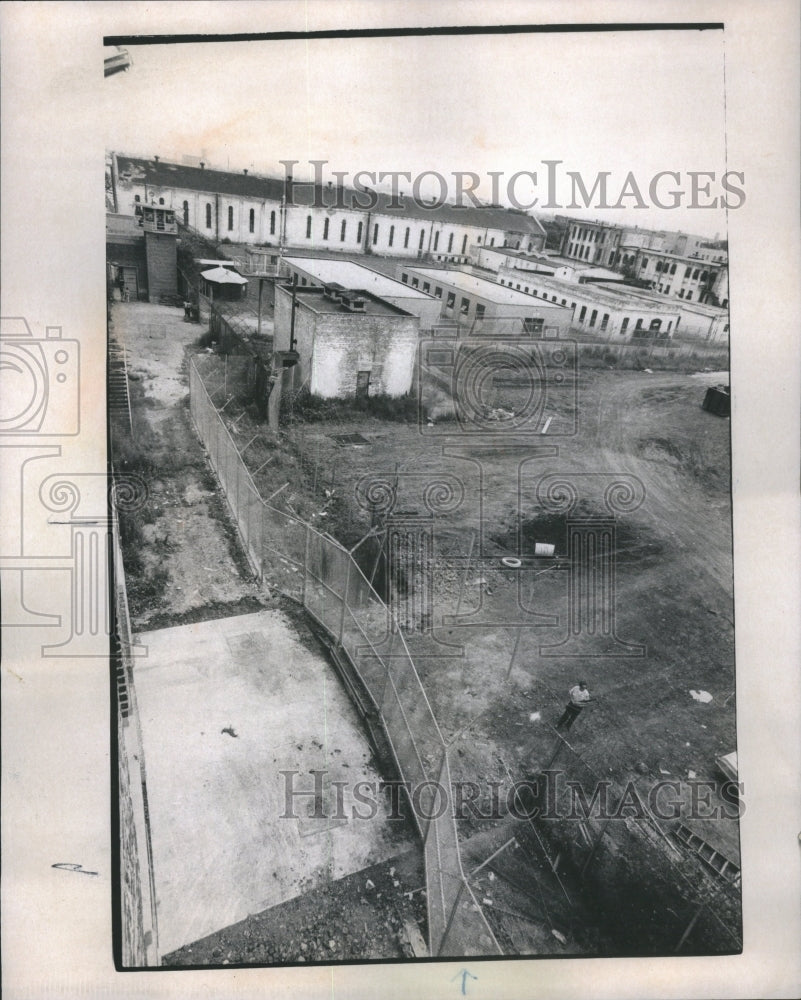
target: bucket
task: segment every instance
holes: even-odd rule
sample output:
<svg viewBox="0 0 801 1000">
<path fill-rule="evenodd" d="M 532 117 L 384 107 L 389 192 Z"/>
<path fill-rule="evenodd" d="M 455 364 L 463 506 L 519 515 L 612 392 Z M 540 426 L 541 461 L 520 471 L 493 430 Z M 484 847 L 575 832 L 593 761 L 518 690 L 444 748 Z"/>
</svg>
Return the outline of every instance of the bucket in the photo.
<svg viewBox="0 0 801 1000">
<path fill-rule="evenodd" d="M 555 553 L 555 547 L 553 544 L 543 543 L 535 543 L 535 548 L 534 555 L 538 557 L 552 557 Z"/>
</svg>

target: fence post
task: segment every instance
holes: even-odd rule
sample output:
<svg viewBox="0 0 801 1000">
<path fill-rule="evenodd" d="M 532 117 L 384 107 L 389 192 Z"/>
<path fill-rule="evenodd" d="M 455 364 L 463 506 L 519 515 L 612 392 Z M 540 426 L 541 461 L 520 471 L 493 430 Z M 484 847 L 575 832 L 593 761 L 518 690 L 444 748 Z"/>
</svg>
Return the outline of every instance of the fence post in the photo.
<svg viewBox="0 0 801 1000">
<path fill-rule="evenodd" d="M 310 542 L 310 527 L 308 523 L 305 526 L 305 538 L 302 587 L 302 603 L 305 608 L 306 605 L 308 569 Z"/>
<path fill-rule="evenodd" d="M 344 632 L 344 627 L 348 598 L 349 584 L 353 557 L 348 554 L 348 559 L 345 580 L 344 591 L 342 595 L 342 602 L 338 644 L 341 648 Z"/>
<path fill-rule="evenodd" d="M 452 907 L 444 933 L 436 952 L 437 957 L 442 955 L 447 939 L 465 888 L 465 881 L 463 876 L 460 886 L 459 891 Z"/>
</svg>

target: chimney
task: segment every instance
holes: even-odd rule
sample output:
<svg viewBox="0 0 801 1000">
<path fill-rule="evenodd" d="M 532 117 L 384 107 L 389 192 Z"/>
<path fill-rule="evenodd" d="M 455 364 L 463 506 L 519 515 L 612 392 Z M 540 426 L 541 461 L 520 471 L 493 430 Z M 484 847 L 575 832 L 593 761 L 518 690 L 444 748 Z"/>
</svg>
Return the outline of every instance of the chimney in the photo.
<svg viewBox="0 0 801 1000">
<path fill-rule="evenodd" d="M 158 155 L 154 155 L 154 162 L 157 163 L 159 162 L 159 157 Z"/>
<path fill-rule="evenodd" d="M 285 180 L 285 199 L 288 204 L 293 204 L 292 198 L 293 196 L 293 177 L 291 174 L 287 174 Z"/>
<path fill-rule="evenodd" d="M 243 170 L 244 175 L 246 175 L 248 174 L 248 170 L 249 169 L 245 168 Z"/>
<path fill-rule="evenodd" d="M 200 161 L 200 167 L 201 169 L 205 169 L 205 163 L 204 161 Z"/>
</svg>

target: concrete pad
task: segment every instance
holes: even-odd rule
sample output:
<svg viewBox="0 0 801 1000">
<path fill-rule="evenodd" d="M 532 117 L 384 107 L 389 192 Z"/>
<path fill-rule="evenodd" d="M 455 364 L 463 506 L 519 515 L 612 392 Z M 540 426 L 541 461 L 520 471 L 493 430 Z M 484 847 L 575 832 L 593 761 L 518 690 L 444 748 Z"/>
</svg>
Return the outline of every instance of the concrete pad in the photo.
<svg viewBox="0 0 801 1000">
<path fill-rule="evenodd" d="M 388 820 L 388 796 L 377 794 L 375 816 L 369 819 L 354 818 L 352 788 L 357 781 L 380 782 L 380 776 L 370 765 L 370 748 L 348 697 L 325 657 L 303 645 L 288 617 L 278 610 L 140 633 L 139 640 L 148 647 L 148 657 L 135 663 L 135 683 L 143 734 L 158 915 L 159 946 L 162 955 L 313 888 L 382 861 L 415 846 L 410 831 Z M 314 790 L 313 768 L 325 771 L 322 819 L 315 818 L 313 797 L 295 797 L 290 811 L 298 818 L 285 818 L 287 779 L 280 771 L 300 772 L 293 778 L 296 791 Z M 330 782 L 345 782 L 338 810 Z"/>
</svg>

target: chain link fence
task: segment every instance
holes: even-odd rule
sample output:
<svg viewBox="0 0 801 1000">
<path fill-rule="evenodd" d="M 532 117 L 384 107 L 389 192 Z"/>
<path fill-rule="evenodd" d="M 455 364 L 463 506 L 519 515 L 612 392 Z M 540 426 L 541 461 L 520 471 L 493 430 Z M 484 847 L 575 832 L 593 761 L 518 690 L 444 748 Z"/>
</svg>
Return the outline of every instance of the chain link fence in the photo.
<svg viewBox="0 0 801 1000">
<path fill-rule="evenodd" d="M 190 363 L 190 410 L 194 425 L 223 488 L 253 569 L 262 580 L 268 575 L 273 587 L 302 604 L 325 630 L 339 652 L 344 653 L 370 699 L 370 707 L 380 721 L 424 846 L 429 947 L 432 956 L 498 955 L 502 952 L 462 870 L 456 825 L 447 792 L 451 788 L 447 749 L 402 633 L 351 554 L 332 537 L 263 500 L 217 408 L 194 359 Z"/>
</svg>

